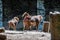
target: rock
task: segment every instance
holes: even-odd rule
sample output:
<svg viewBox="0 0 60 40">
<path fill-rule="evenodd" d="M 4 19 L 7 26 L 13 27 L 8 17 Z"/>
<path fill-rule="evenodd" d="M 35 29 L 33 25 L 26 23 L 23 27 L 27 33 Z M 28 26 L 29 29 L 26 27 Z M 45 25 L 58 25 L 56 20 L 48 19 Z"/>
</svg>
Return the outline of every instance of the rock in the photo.
<svg viewBox="0 0 60 40">
<path fill-rule="evenodd" d="M 0 33 L 0 40 L 6 40 L 6 35 L 1 35 Z"/>
<path fill-rule="evenodd" d="M 0 29 L 0 33 L 6 32 L 4 30 L 4 29 Z"/>
</svg>

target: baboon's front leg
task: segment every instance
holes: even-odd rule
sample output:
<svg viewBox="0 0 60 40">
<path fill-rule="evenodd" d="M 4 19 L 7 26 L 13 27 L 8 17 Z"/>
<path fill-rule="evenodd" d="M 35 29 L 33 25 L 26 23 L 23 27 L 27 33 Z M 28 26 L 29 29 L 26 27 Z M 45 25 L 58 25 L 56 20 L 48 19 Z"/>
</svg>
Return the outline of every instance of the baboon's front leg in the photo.
<svg viewBox="0 0 60 40">
<path fill-rule="evenodd" d="M 23 29 L 24 31 L 25 29 L 25 24 Z"/>
<path fill-rule="evenodd" d="M 25 30 L 25 23 L 23 21 L 23 30 Z"/>
<path fill-rule="evenodd" d="M 36 26 L 36 30 L 38 31 L 38 26 Z"/>
<path fill-rule="evenodd" d="M 29 29 L 31 30 L 31 25 Z"/>
<path fill-rule="evenodd" d="M 16 26 L 17 25 L 13 24 L 13 29 L 16 30 Z"/>
<path fill-rule="evenodd" d="M 10 24 L 9 22 L 8 25 L 9 28 L 7 29 L 10 29 Z"/>
</svg>

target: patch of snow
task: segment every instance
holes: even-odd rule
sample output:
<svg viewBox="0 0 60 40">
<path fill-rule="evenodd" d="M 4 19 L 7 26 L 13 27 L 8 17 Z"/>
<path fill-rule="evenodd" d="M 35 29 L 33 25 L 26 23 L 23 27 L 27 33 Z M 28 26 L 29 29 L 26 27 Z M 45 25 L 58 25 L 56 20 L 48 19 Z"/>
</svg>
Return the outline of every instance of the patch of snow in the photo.
<svg viewBox="0 0 60 40">
<path fill-rule="evenodd" d="M 10 30 L 12 31 L 6 30 L 5 33 L 7 36 L 7 40 L 51 40 L 51 35 L 52 34 L 43 32 L 35 31 L 14 31 Z M 22 33 L 24 34 L 19 34 Z M 10 34 L 9 35 L 9 33 L 10 33 Z M 12 33 L 12 34 L 11 35 L 11 33 Z"/>
</svg>

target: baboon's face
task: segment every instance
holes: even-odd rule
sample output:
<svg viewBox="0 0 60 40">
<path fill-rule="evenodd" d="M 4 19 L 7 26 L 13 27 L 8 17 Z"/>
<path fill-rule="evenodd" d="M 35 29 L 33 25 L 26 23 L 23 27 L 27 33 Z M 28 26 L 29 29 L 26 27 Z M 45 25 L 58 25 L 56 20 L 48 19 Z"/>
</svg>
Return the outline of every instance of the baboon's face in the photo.
<svg viewBox="0 0 60 40">
<path fill-rule="evenodd" d="M 19 21 L 19 18 L 18 17 L 14 19 L 18 20 L 16 21 Z"/>
</svg>

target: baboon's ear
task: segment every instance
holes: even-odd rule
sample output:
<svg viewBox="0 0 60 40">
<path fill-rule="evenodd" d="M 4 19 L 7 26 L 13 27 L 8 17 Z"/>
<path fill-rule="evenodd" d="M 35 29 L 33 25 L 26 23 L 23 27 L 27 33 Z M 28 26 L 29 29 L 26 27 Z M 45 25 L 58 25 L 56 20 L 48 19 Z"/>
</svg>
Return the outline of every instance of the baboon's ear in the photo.
<svg viewBox="0 0 60 40">
<path fill-rule="evenodd" d="M 24 15 L 21 16 L 24 17 Z"/>
<path fill-rule="evenodd" d="M 22 16 L 23 18 L 25 14 L 23 12 Z"/>
<path fill-rule="evenodd" d="M 43 19 L 43 16 L 41 16 L 41 19 Z"/>
</svg>

